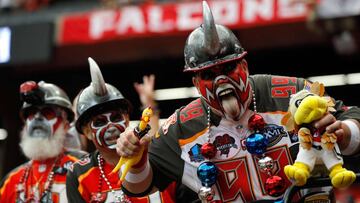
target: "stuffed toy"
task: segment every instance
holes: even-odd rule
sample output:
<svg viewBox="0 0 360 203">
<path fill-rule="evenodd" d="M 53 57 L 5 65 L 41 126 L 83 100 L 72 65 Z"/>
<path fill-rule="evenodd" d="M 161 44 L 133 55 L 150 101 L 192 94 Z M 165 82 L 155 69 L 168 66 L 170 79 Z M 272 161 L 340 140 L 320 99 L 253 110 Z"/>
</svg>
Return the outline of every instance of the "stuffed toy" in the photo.
<svg viewBox="0 0 360 203">
<path fill-rule="evenodd" d="M 291 95 L 288 112 L 284 116 L 281 123 L 286 127 L 287 131 L 293 131 L 297 132 L 299 140 L 299 151 L 294 164 L 285 166 L 284 171 L 287 177 L 298 186 L 304 185 L 309 177 L 316 163 L 320 161 L 324 164 L 329 171 L 329 175 L 332 185 L 337 188 L 345 188 L 352 184 L 355 179 L 355 173 L 342 167 L 343 161 L 337 145 L 337 138 L 335 134 L 326 132 L 325 129 L 317 129 L 312 126 L 313 122 L 318 120 L 328 113 L 335 111 L 333 98 L 324 96 L 325 89 L 323 84 L 316 82 L 311 85 L 310 90 L 304 89 L 295 94 Z"/>
</svg>

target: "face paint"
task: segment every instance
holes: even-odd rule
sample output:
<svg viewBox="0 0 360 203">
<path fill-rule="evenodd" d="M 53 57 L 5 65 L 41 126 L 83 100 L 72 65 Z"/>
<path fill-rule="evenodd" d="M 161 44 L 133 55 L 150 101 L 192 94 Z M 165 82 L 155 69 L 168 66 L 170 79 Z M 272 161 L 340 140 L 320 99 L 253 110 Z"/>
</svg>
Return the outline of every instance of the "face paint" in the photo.
<svg viewBox="0 0 360 203">
<path fill-rule="evenodd" d="M 48 137 L 52 136 L 62 122 L 63 120 L 62 115 L 61 117 L 62 111 L 59 109 L 50 107 L 46 106 L 48 107 L 38 108 L 33 108 L 28 111 L 27 117 L 25 123 L 26 121 L 27 130 L 29 134 L 30 137 Z"/>
<path fill-rule="evenodd" d="M 90 127 L 91 127 L 93 135 L 94 134 L 95 135 L 96 143 L 99 147 L 104 147 L 110 149 L 115 149 L 116 145 L 116 141 L 119 137 L 121 133 L 125 131 L 126 125 L 126 120 L 124 114 L 118 111 L 112 111 L 110 112 L 98 115 L 92 119 Z"/>
<path fill-rule="evenodd" d="M 245 61 L 237 62 L 236 61 L 222 64 L 199 72 L 196 78 L 195 85 L 199 91 L 202 96 L 209 105 L 226 116 L 236 120 L 240 118 L 250 103 L 251 99 L 251 88 L 248 79 L 247 63 Z"/>
</svg>

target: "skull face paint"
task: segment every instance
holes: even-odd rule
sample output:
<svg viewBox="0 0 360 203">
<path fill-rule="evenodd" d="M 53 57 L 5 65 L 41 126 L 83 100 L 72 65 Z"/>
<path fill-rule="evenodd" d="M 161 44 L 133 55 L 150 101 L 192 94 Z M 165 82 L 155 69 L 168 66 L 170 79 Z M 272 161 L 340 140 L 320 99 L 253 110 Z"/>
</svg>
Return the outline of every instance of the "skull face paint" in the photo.
<svg viewBox="0 0 360 203">
<path fill-rule="evenodd" d="M 126 126 L 126 122 L 125 115 L 119 111 L 112 111 L 102 114 L 100 114 L 92 118 L 90 126 L 92 131 L 92 133 L 96 136 L 94 137 L 95 141 L 95 144 L 102 148 L 115 149 L 116 145 L 116 141 L 119 137 L 121 133 L 125 131 Z"/>
<path fill-rule="evenodd" d="M 40 108 L 33 108 L 28 111 L 28 115 L 25 122 L 26 122 L 27 131 L 29 132 L 29 136 L 32 137 L 40 137 L 44 138 L 52 136 L 54 133 L 58 128 L 62 122 L 63 121 L 63 117 L 61 116 L 62 112 L 60 109 L 47 106 Z"/>
<path fill-rule="evenodd" d="M 208 69 L 199 71 L 194 81 L 194 84 L 197 88 L 201 95 L 210 106 L 219 112 L 221 112 L 225 117 L 230 118 L 234 120 L 238 120 L 243 114 L 246 110 L 250 103 L 251 99 L 251 87 L 249 83 L 248 77 L 247 64 L 245 60 L 239 61 L 235 61 L 229 62 L 208 68 Z"/>
</svg>

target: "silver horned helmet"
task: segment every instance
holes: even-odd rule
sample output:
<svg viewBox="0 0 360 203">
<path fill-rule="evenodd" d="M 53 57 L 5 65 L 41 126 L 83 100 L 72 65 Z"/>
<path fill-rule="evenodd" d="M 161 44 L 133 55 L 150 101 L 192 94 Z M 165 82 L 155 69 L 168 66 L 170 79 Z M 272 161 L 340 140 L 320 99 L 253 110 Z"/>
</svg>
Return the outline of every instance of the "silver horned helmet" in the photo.
<svg viewBox="0 0 360 203">
<path fill-rule="evenodd" d="M 76 108 L 77 113 L 79 117 L 76 122 L 76 128 L 78 132 L 82 133 L 82 127 L 87 123 L 91 116 L 92 116 L 110 109 L 121 109 L 129 113 L 131 109 L 131 105 L 129 101 L 125 99 L 119 90 L 113 86 L 109 84 L 105 83 L 104 79 L 100 70 L 97 64 L 93 59 L 89 57 L 88 60 L 90 68 L 91 80 L 91 84 L 82 91 L 79 95 Z"/>
<path fill-rule="evenodd" d="M 187 39 L 184 50 L 185 64 L 184 72 L 194 72 L 212 67 L 226 62 L 235 60 L 243 58 L 246 54 L 246 53 L 236 37 L 231 30 L 226 27 L 222 25 L 215 24 L 213 16 L 211 11 L 206 1 L 203 1 L 203 24 L 190 33 Z"/>
</svg>

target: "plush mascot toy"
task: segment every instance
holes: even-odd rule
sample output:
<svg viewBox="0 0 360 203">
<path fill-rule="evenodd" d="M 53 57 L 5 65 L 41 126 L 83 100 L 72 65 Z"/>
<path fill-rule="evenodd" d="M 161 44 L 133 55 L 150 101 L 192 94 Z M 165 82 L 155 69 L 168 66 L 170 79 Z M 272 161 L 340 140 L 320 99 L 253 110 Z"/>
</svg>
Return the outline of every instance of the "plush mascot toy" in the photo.
<svg viewBox="0 0 360 203">
<path fill-rule="evenodd" d="M 313 122 L 323 117 L 327 113 L 335 111 L 334 106 L 334 102 L 332 98 L 323 96 L 325 91 L 324 85 L 316 82 L 311 85 L 310 91 L 305 89 L 291 96 L 288 112 L 286 113 L 281 122 L 286 127 L 289 132 L 294 130 L 298 134 L 300 146 L 298 154 L 294 164 L 285 166 L 284 171 L 286 175 L 290 180 L 294 181 L 297 186 L 301 186 L 305 184 L 316 163 L 320 161 L 324 164 L 329 171 L 329 176 L 331 179 L 332 185 L 337 188 L 344 188 L 350 186 L 355 179 L 355 173 L 342 167 L 343 161 L 336 142 L 338 138 L 333 134 L 329 134 L 325 132 L 325 129 L 317 129 L 312 126 Z"/>
</svg>

